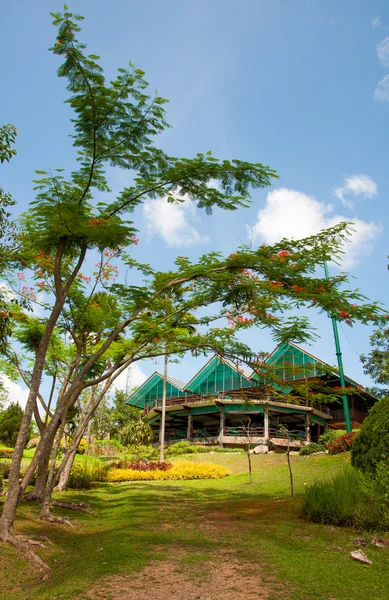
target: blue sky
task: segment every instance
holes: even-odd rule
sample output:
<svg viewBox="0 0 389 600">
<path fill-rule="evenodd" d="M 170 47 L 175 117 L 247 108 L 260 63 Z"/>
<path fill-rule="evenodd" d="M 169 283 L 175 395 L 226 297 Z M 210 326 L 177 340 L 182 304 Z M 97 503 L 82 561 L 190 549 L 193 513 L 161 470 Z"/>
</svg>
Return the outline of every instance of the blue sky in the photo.
<svg viewBox="0 0 389 600">
<path fill-rule="evenodd" d="M 211 218 L 187 206 L 166 211 L 166 205 L 150 203 L 136 215 L 141 237 L 136 256 L 158 268 L 170 267 L 176 255 L 196 256 L 215 249 L 229 254 L 242 242 L 273 242 L 282 234 L 298 236 L 312 233 L 341 219 L 355 221 L 357 232 L 347 250 L 344 266 L 353 275 L 352 283 L 371 299 L 388 304 L 387 237 L 389 182 L 388 134 L 389 130 L 389 3 L 385 0 L 226 0 L 151 0 L 142 3 L 131 0 L 72 0 L 68 8 L 85 16 L 82 35 L 90 51 L 101 55 L 104 68 L 111 75 L 130 60 L 145 71 L 152 88 L 170 100 L 167 119 L 174 127 L 162 136 L 159 143 L 169 154 L 188 156 L 211 149 L 217 157 L 236 158 L 267 164 L 278 171 L 280 178 L 272 190 L 254 191 L 251 208 L 228 214 L 216 211 Z M 57 78 L 58 59 L 46 50 L 55 39 L 55 30 L 51 25 L 50 10 L 60 10 L 62 5 L 54 0 L 2 2 L 0 24 L 0 48 L 2 59 L 2 81 L 0 99 L 1 123 L 13 122 L 18 127 L 17 157 L 2 169 L 2 186 L 13 193 L 22 211 L 34 197 L 31 182 L 36 169 L 74 167 L 74 153 L 68 137 L 70 110 L 63 102 L 66 96 L 64 81 Z M 363 374 L 358 355 L 368 349 L 369 328 L 341 326 L 341 340 L 347 374 L 365 384 L 371 382 Z M 331 364 L 336 364 L 331 325 L 324 316 L 309 313 L 322 339 L 309 349 Z M 252 330 L 244 338 L 256 350 L 273 350 L 274 344 L 266 331 Z M 188 380 L 204 361 L 188 358 L 180 365 L 171 366 L 171 375 Z M 111 186 L 117 192 L 128 180 L 128 174 L 112 174 Z M 148 376 L 158 365 L 144 363 L 140 368 Z"/>
</svg>

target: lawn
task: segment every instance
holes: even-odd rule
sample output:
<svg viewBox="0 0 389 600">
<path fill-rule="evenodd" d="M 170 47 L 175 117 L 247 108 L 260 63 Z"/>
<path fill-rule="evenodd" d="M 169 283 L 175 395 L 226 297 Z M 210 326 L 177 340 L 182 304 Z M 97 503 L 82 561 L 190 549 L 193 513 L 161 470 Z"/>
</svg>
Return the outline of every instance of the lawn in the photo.
<svg viewBox="0 0 389 600">
<path fill-rule="evenodd" d="M 246 455 L 221 453 L 210 456 L 206 454 L 192 455 L 187 459 L 222 464 L 233 474 L 225 479 L 201 481 L 111 484 L 100 484 L 90 492 L 70 491 L 57 497 L 91 502 L 95 516 L 56 510 L 56 514 L 70 515 L 77 526 L 74 530 L 60 525 L 49 525 L 36 521 L 37 507 L 27 503 L 21 504 L 17 528 L 19 533 L 48 535 L 54 544 L 37 551 L 52 567 L 50 578 L 46 581 L 9 546 L 1 546 L 0 577 L 0 600 L 61 600 L 145 598 L 163 600 L 174 596 L 182 599 L 255 598 L 302 600 L 344 600 L 389 599 L 389 549 L 369 546 L 364 550 L 375 563 L 368 568 L 350 559 L 350 551 L 356 549 L 355 538 L 363 536 L 360 532 L 308 523 L 301 517 L 301 497 L 305 485 L 334 473 L 349 460 L 349 455 L 304 457 L 293 456 L 296 498 L 290 499 L 287 465 L 284 455 L 253 456 L 253 485 L 248 484 Z"/>
</svg>

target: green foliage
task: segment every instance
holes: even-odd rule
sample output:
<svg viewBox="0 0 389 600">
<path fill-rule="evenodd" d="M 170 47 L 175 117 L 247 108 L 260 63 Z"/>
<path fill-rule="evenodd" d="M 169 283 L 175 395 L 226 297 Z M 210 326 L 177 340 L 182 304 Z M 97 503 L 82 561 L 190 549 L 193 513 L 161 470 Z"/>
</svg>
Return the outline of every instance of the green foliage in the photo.
<svg viewBox="0 0 389 600">
<path fill-rule="evenodd" d="M 211 446 L 195 445 L 191 445 L 189 441 L 184 440 L 176 443 L 169 446 L 165 449 L 165 455 L 168 457 L 173 457 L 180 456 L 186 454 L 194 454 L 216 452 L 239 453 L 243 453 L 245 450 L 238 448 L 223 448 L 220 446 Z"/>
<path fill-rule="evenodd" d="M 11 447 L 15 447 L 16 440 L 21 424 L 23 416 L 23 411 L 18 403 L 11 403 L 7 408 L 0 413 L 0 440 L 7 445 Z"/>
<path fill-rule="evenodd" d="M 0 448 L 0 459 L 3 458 L 12 458 L 14 451 L 13 449 L 7 448 Z"/>
<path fill-rule="evenodd" d="M 125 460 L 129 461 L 135 459 L 137 460 L 142 459 L 146 459 L 150 461 L 158 458 L 159 454 L 156 448 L 151 445 L 147 445 L 133 446 L 130 445 L 125 448 Z"/>
<path fill-rule="evenodd" d="M 344 434 L 335 438 L 328 444 L 327 448 L 330 455 L 333 455 L 349 451 L 352 449 L 354 441 L 358 434 L 358 432 L 354 431 L 353 432 Z"/>
<path fill-rule="evenodd" d="M 79 464 L 75 464 L 72 469 L 68 480 L 67 487 L 73 489 L 90 489 L 93 482 L 98 482 L 105 481 L 107 476 L 108 466 L 103 464 L 98 460 L 89 460 Z"/>
<path fill-rule="evenodd" d="M 13 261 L 14 256 L 16 229 L 11 213 L 8 209 L 16 203 L 10 193 L 5 192 L 0 186 L 0 272 L 2 276 L 4 271 Z M 20 302 L 3 291 L 0 294 L 0 348 L 3 352 L 7 346 L 7 340 L 12 332 L 12 313 L 13 305 L 17 305 Z M 0 163 L 8 162 L 16 154 L 16 150 L 12 147 L 15 142 L 17 133 L 16 129 L 13 125 L 9 125 L 0 126 Z"/>
<path fill-rule="evenodd" d="M 94 444 L 95 451 L 99 454 L 104 454 L 111 455 L 124 450 L 124 446 L 121 444 L 119 440 L 113 439 L 104 439 L 102 440 L 95 440 L 93 444 Z"/>
<path fill-rule="evenodd" d="M 362 355 L 361 359 L 364 364 L 364 369 L 365 373 L 371 376 L 376 383 L 389 386 L 389 327 L 380 327 L 374 331 L 370 338 L 372 349 L 370 353 L 366 355 Z"/>
<path fill-rule="evenodd" d="M 121 442 L 124 446 L 128 446 L 133 445 L 136 449 L 137 447 L 147 445 L 153 442 L 154 436 L 150 426 L 148 422 L 138 419 L 138 421 L 134 421 L 123 428 L 120 435 Z"/>
<path fill-rule="evenodd" d="M 110 417 L 112 427 L 111 432 L 111 436 L 118 436 L 124 427 L 131 423 L 137 422 L 142 411 L 142 410 L 126 403 L 130 395 L 122 390 L 116 390 L 113 399 L 113 404 Z"/>
<path fill-rule="evenodd" d="M 318 442 L 323 445 L 327 448 L 329 443 L 336 439 L 337 438 L 347 433 L 347 431 L 346 430 L 336 429 L 329 429 L 319 437 Z"/>
<path fill-rule="evenodd" d="M 11 466 L 11 462 L 9 460 L 5 460 L 0 462 L 0 474 L 2 475 L 3 479 L 8 479 L 9 474 Z"/>
<path fill-rule="evenodd" d="M 358 527 L 359 529 L 384 531 L 389 528 L 389 509 L 388 496 L 389 488 L 348 465 L 344 470 L 331 479 L 316 482 L 305 490 L 303 505 L 303 512 L 310 521 L 327 524 Z"/>
<path fill-rule="evenodd" d="M 351 457 L 352 464 L 357 468 L 364 472 L 375 473 L 378 464 L 382 461 L 389 461 L 389 397 L 381 400 L 375 404 L 364 421 L 361 426 L 360 432 L 353 445 Z"/>
<path fill-rule="evenodd" d="M 304 445 L 300 448 L 299 453 L 300 456 L 307 456 L 318 453 L 319 452 L 324 452 L 325 450 L 325 446 L 321 444 L 313 443 L 312 441 L 312 443 Z"/>
</svg>

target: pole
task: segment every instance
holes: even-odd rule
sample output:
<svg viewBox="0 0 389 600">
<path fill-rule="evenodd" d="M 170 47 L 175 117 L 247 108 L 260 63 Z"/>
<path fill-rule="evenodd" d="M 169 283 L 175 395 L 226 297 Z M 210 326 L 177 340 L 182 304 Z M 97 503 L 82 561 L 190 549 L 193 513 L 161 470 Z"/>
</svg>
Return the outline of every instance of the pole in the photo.
<svg viewBox="0 0 389 600">
<path fill-rule="evenodd" d="M 346 385 L 344 375 L 343 363 L 337 324 L 337 320 L 335 317 L 331 317 L 337 358 L 339 373 L 341 387 L 345 389 Z M 349 434 L 352 430 L 348 401 L 348 398 L 346 394 L 342 394 L 342 400 L 345 420 L 346 426 L 346 430 Z M 323 262 L 325 275 L 326 279 L 329 279 L 329 274 L 328 267 L 326 261 Z"/>
<path fill-rule="evenodd" d="M 166 409 L 166 400 L 167 382 L 168 360 L 168 356 L 166 352 L 166 348 L 165 347 L 164 364 L 163 384 L 162 403 L 161 421 L 160 436 L 160 462 L 164 462 L 164 456 L 165 434 Z"/>
</svg>

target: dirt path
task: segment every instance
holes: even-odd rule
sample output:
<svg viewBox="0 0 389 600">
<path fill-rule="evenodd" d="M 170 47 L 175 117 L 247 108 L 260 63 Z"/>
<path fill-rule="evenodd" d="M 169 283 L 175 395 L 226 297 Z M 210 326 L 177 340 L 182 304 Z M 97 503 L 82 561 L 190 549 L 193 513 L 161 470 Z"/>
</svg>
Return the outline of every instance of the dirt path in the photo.
<svg viewBox="0 0 389 600">
<path fill-rule="evenodd" d="M 190 565 L 185 564 L 186 555 L 181 552 L 173 553 L 168 559 L 155 561 L 142 571 L 128 576 L 113 576 L 101 581 L 89 591 L 87 598 L 91 600 L 170 600 L 174 599 L 185 600 L 265 600 L 269 597 L 269 589 L 264 585 L 258 568 L 240 563 L 233 552 L 221 552 L 216 556 L 213 552 L 211 560 L 207 560 L 199 565 L 194 564 Z"/>
</svg>

